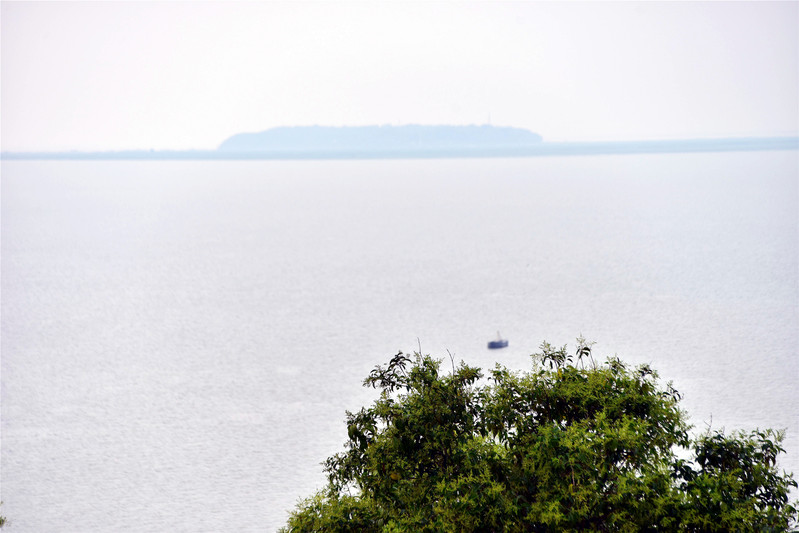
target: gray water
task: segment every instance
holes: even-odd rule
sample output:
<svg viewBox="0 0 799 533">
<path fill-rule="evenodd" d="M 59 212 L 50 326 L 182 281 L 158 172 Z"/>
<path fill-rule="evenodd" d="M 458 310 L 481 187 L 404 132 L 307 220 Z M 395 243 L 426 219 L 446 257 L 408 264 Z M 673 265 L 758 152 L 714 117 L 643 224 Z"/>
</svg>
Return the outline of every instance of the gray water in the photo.
<svg viewBox="0 0 799 533">
<path fill-rule="evenodd" d="M 299 498 L 309 496 L 325 482 L 320 463 L 345 442 L 344 409 L 356 410 L 374 396 L 360 385 L 369 370 L 401 349 L 454 357 L 487 369 L 496 362 L 522 369 L 543 340 L 565 345 L 581 334 L 597 342 L 595 354 L 651 363 L 665 381 L 673 379 L 696 428 L 788 428 L 782 467 L 799 473 L 799 406 L 797 399 L 799 328 L 799 161 L 797 151 L 452 160 L 141 162 L 2 161 L 2 508 L 12 532 L 191 531 L 275 531 Z M 490 353 L 484 346 L 500 329 L 511 347 Z"/>
</svg>

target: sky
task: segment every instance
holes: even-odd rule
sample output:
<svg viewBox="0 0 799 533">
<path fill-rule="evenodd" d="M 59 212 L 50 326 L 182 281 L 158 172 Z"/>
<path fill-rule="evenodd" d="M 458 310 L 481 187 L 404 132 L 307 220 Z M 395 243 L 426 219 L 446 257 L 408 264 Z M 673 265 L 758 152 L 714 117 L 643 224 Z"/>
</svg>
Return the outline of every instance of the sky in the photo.
<svg viewBox="0 0 799 533">
<path fill-rule="evenodd" d="M 262 131 L 277 126 L 314 125 L 337 126 L 422 124 L 488 124 L 525 128 L 543 135 L 545 141 L 591 141 L 799 135 L 799 2 L 266 2 L 1 2 L 0 7 L 0 147 L 5 151 L 111 150 L 130 149 L 213 149 L 234 133 Z"/>
</svg>

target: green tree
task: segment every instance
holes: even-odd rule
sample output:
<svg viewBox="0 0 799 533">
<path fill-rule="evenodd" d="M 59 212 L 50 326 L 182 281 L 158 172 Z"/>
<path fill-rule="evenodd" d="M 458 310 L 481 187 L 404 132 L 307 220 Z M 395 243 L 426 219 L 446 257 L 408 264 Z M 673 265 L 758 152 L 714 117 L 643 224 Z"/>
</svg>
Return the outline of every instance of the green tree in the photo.
<svg viewBox="0 0 799 533">
<path fill-rule="evenodd" d="M 544 342 L 529 372 L 517 373 L 498 366 L 485 379 L 481 370 L 462 364 L 442 373 L 441 362 L 429 356 L 398 354 L 385 366 L 377 366 L 363 383 L 381 391 L 373 405 L 347 415 L 348 439 L 345 450 L 324 462 L 329 486 L 297 507 L 282 532 L 355 532 L 684 531 L 788 531 L 797 524 L 796 502 L 789 502 L 789 490 L 797 485 L 790 474 L 778 472 L 776 462 L 783 434 L 769 430 L 729 435 L 712 431 L 691 439 L 685 413 L 679 409 L 680 396 L 670 383 L 661 387 L 656 372 L 646 365 L 633 368 L 614 357 L 599 365 L 593 358 L 591 345 L 579 338 L 575 354 Z M 681 450 L 693 450 L 692 460 L 681 459 Z"/>
</svg>

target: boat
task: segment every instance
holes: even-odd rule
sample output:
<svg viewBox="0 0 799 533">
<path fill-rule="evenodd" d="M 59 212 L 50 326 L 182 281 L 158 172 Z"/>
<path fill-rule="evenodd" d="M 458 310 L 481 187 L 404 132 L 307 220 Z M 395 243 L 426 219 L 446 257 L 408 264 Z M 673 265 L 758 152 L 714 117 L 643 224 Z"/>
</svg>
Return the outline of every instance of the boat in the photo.
<svg viewBox="0 0 799 533">
<path fill-rule="evenodd" d="M 497 339 L 488 342 L 488 349 L 498 349 L 507 347 L 509 343 L 507 339 L 502 339 L 501 335 L 497 331 Z"/>
</svg>

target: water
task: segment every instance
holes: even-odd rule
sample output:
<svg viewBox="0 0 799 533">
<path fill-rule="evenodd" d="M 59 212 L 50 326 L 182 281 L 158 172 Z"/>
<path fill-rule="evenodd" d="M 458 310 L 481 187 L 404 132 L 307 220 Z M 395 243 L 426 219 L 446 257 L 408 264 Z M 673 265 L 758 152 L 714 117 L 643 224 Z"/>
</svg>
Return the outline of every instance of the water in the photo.
<svg viewBox="0 0 799 533">
<path fill-rule="evenodd" d="M 580 334 L 598 342 L 595 353 L 651 364 L 680 390 L 696 428 L 789 428 L 782 466 L 799 473 L 799 406 L 797 402 L 799 327 L 799 161 L 795 151 L 741 153 L 601 156 L 467 160 L 167 162 L 2 161 L 2 507 L 11 531 L 275 531 L 299 498 L 311 495 L 325 481 L 319 462 L 339 450 L 346 438 L 344 411 L 357 409 L 373 396 L 359 385 L 371 368 L 400 350 L 455 356 L 487 369 L 496 361 L 523 369 L 542 340 L 564 345 Z M 488 352 L 484 346 L 499 330 L 512 342 L 508 349 Z"/>
</svg>

